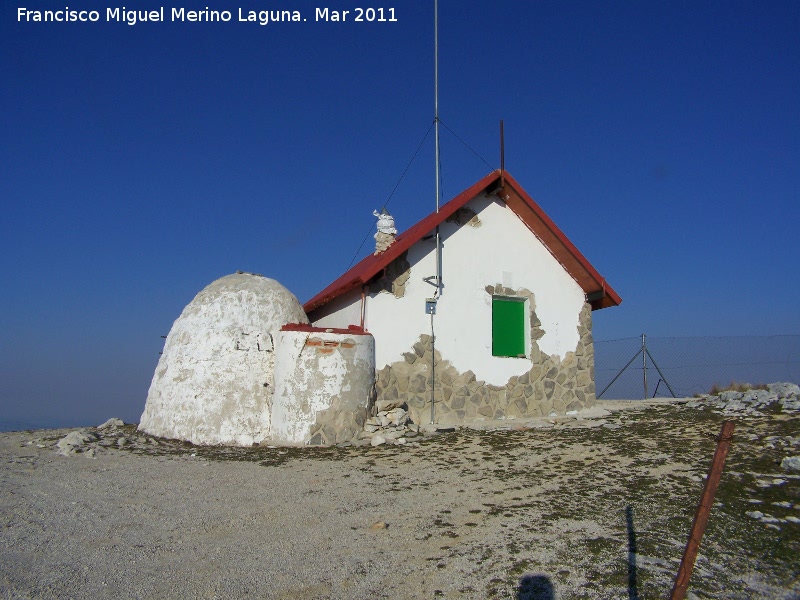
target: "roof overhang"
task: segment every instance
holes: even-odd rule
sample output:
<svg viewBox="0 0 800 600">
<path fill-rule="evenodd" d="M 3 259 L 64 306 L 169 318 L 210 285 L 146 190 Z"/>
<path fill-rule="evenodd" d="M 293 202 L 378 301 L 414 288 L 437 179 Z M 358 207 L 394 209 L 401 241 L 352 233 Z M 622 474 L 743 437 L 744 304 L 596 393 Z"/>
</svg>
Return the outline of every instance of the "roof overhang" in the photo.
<svg viewBox="0 0 800 600">
<path fill-rule="evenodd" d="M 544 211 L 506 171 L 502 180 L 498 178 L 486 192 L 500 198 L 525 224 L 580 286 L 593 310 L 616 306 L 622 302 L 621 298 L 597 271 L 585 257 Z"/>
<path fill-rule="evenodd" d="M 468 202 L 479 195 L 497 196 L 517 215 L 580 286 L 593 310 L 619 305 L 622 301 L 620 297 L 565 235 L 507 171 L 502 174 L 498 171 L 489 174 L 428 216 L 397 236 L 395 242 L 383 253 L 366 257 L 306 303 L 303 308 L 309 314 L 334 299 L 356 288 L 361 288 L 380 275 L 387 266 L 417 242 L 426 236 Z"/>
</svg>

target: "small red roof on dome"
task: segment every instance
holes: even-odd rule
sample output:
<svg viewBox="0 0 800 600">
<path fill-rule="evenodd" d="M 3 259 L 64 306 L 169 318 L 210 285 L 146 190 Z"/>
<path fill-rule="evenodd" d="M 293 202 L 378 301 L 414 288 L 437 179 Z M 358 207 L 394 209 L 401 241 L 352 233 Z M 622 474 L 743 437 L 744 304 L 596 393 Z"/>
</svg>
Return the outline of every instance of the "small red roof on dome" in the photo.
<svg viewBox="0 0 800 600">
<path fill-rule="evenodd" d="M 352 324 L 346 328 L 333 328 L 317 327 L 307 324 L 290 323 L 281 327 L 281 331 L 299 331 L 313 333 L 331 333 L 348 335 L 371 335 L 361 327 Z"/>
</svg>

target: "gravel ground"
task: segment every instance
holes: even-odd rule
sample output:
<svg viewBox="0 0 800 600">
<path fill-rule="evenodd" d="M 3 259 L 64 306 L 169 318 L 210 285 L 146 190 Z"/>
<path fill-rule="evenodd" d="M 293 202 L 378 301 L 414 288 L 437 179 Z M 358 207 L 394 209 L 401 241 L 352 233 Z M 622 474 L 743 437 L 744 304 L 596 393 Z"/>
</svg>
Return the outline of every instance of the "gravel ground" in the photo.
<svg viewBox="0 0 800 600">
<path fill-rule="evenodd" d="M 723 417 L 707 408 L 663 402 L 637 403 L 620 401 L 600 403 L 606 410 L 592 419 L 566 418 L 532 422 L 485 423 L 485 428 L 439 433 L 407 446 L 231 449 L 195 446 L 139 435 L 133 426 L 104 429 L 92 453 L 58 456 L 55 444 L 71 430 L 0 433 L 0 594 L 6 598 L 520 598 L 665 598 L 671 588 Z M 690 587 L 691 598 L 800 598 L 800 474 L 785 473 L 779 465 L 784 456 L 800 454 L 800 416 L 773 411 L 736 420 L 735 436 Z"/>
</svg>

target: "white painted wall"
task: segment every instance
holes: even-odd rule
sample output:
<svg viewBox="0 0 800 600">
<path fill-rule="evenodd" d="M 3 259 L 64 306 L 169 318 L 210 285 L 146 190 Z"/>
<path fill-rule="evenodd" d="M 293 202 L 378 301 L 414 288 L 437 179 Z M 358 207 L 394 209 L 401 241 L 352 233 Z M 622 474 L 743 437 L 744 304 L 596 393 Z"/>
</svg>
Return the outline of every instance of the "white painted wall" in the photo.
<svg viewBox="0 0 800 600">
<path fill-rule="evenodd" d="M 574 351 L 579 341 L 578 331 L 579 315 L 584 303 L 584 292 L 545 247 L 516 215 L 503 204 L 482 195 L 466 204 L 480 217 L 481 225 L 475 228 L 446 223 L 439 228 L 444 240 L 442 264 L 444 289 L 434 319 L 437 350 L 461 372 L 472 370 L 478 379 L 496 385 L 504 385 L 512 375 L 519 375 L 530 369 L 531 359 L 493 357 L 491 351 L 491 297 L 485 290 L 485 286 L 499 284 L 517 290 L 524 287 L 535 294 L 536 312 L 546 334 L 537 342 L 541 351 L 563 358 L 568 351 Z M 405 296 L 399 299 L 387 291 L 367 298 L 365 328 L 375 336 L 377 369 L 402 359 L 421 334 L 431 332 L 430 316 L 425 313 L 425 299 L 433 295 L 435 288 L 422 279 L 435 274 L 434 240 L 420 240 L 409 250 L 408 259 L 411 265 L 411 276 L 405 287 Z M 346 327 L 347 310 L 341 309 L 327 316 L 325 326 Z"/>
<path fill-rule="evenodd" d="M 297 299 L 277 281 L 256 275 L 240 273 L 218 279 L 202 290 L 185 308 L 171 328 L 151 383 L 139 428 L 153 435 L 190 441 L 197 444 L 224 444 L 247 445 L 266 440 L 269 436 L 273 384 L 274 340 L 281 327 L 288 323 L 308 323 L 307 317 Z"/>
<path fill-rule="evenodd" d="M 347 292 L 341 296 L 336 298 L 321 308 L 316 316 L 315 327 L 345 328 L 350 325 L 355 325 L 360 326 L 361 312 L 361 288 L 357 288 Z"/>
<path fill-rule="evenodd" d="M 275 443 L 302 444 L 309 440 L 319 412 L 327 410 L 333 407 L 354 413 L 358 410 L 366 411 L 374 381 L 374 341 L 372 335 L 298 331 L 280 331 L 277 336 L 275 356 L 275 387 L 272 409 L 271 438 Z M 315 344 L 320 341 L 332 343 L 328 347 Z"/>
</svg>

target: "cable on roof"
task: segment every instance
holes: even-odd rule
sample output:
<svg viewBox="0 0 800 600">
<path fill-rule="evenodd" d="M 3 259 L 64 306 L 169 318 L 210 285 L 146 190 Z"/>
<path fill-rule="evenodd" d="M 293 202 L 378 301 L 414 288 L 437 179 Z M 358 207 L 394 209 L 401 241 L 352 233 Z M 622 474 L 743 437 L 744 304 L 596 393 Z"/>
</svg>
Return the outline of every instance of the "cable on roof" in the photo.
<svg viewBox="0 0 800 600">
<path fill-rule="evenodd" d="M 485 159 L 473 148 L 468 144 L 461 138 L 440 119 L 439 118 L 439 122 L 459 141 L 494 172 L 498 169 L 492 165 Z"/>
<path fill-rule="evenodd" d="M 423 138 L 416 149 L 411 159 L 407 165 L 384 203 L 382 208 L 385 209 L 395 193 L 417 156 L 420 150 L 424 144 L 432 129 L 435 123 L 435 121 L 430 125 Z M 367 240 L 373 228 L 371 223 L 368 231 L 347 267 L 346 271 L 350 269 L 354 263 L 360 252 Z"/>
<path fill-rule="evenodd" d="M 389 196 L 384 204 L 383 208 L 386 208 L 389 202 L 395 193 L 401 182 L 404 178 L 419 152 L 431 131 L 433 127 L 435 122 L 432 122 L 425 134 L 425 135 L 415 151 L 411 159 L 398 180 Z"/>
<path fill-rule="evenodd" d="M 460 137 L 439 118 L 437 117 L 431 124 L 422 139 L 415 151 L 411 159 L 405 168 L 383 205 L 384 210 L 387 206 L 413 163 L 426 140 L 437 121 L 443 125 L 452 135 L 493 171 L 498 170 L 479 154 L 479 153 Z M 371 224 L 370 227 L 350 262 L 346 271 L 352 267 L 367 240 L 372 232 L 373 228 Z M 442 187 L 442 177 L 440 168 L 439 180 L 440 190 Z M 438 161 L 442 160 L 439 156 Z"/>
</svg>

